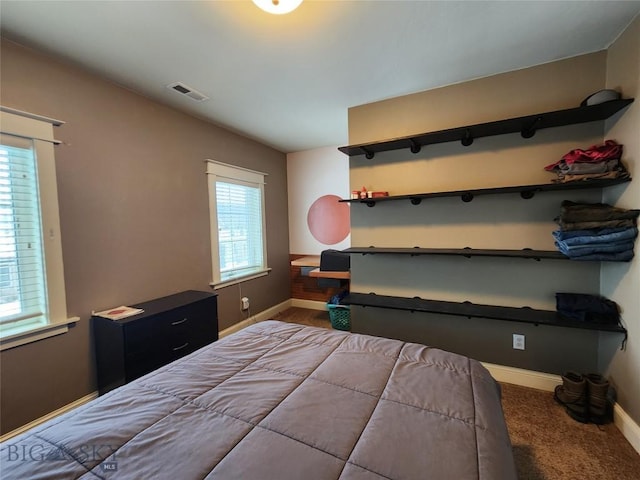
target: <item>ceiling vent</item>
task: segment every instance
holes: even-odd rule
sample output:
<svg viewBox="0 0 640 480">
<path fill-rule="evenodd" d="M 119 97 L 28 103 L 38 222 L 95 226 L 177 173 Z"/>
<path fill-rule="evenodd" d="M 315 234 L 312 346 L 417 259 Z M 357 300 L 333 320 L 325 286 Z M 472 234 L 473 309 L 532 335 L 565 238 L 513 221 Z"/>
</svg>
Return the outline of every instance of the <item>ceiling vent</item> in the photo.
<svg viewBox="0 0 640 480">
<path fill-rule="evenodd" d="M 200 102 L 210 99 L 207 96 L 188 86 L 181 82 L 177 82 L 171 84 L 166 87 L 171 89 L 196 101 Z"/>
</svg>

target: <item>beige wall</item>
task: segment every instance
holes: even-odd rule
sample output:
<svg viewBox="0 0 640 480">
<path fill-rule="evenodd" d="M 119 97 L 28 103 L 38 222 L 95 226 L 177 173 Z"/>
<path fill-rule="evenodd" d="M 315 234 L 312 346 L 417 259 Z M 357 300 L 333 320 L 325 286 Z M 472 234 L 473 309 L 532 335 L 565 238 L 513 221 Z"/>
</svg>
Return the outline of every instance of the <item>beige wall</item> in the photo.
<svg viewBox="0 0 640 480">
<path fill-rule="evenodd" d="M 266 191 L 267 240 L 269 265 L 274 270 L 266 277 L 242 284 L 242 295 L 251 298 L 252 312 L 258 312 L 289 299 L 289 280 L 286 157 L 282 153 L 156 103 L 88 73 L 2 39 L 1 105 L 65 120 L 66 124 L 54 132 L 64 143 L 56 148 L 56 156 L 68 313 L 82 318 L 75 327 L 63 335 L 1 352 L 1 428 L 4 433 L 96 390 L 89 319 L 90 311 L 143 301 L 187 289 L 210 290 L 211 271 L 208 200 L 204 160 L 208 158 L 268 173 Z M 239 285 L 219 290 L 220 330 L 242 320 Z"/>
<path fill-rule="evenodd" d="M 349 110 L 349 143 L 355 144 L 386 139 L 495 120 L 576 106 L 576 100 L 581 101 L 581 92 L 592 92 L 594 88 L 602 87 L 605 77 L 605 71 L 597 67 L 605 60 L 605 51 L 561 61 L 498 75 L 356 107 Z M 588 76 L 571 75 L 572 72 L 589 72 Z"/>
<path fill-rule="evenodd" d="M 356 144 L 554 110 L 577 107 L 586 96 L 605 87 L 607 79 L 607 55 L 604 51 L 349 109 L 349 144 Z M 516 194 L 478 197 L 468 204 L 457 198 L 430 199 L 415 207 L 408 202 L 383 202 L 371 208 L 356 203 L 351 210 L 353 246 L 461 248 L 517 249 L 526 247 L 553 250 L 554 220 L 563 199 L 591 202 L 602 200 L 600 190 L 539 194 L 527 201 Z M 600 263 L 592 262 L 535 261 L 522 259 L 407 257 L 371 255 L 352 257 L 351 291 L 497 305 L 522 306 L 554 310 L 556 291 L 600 294 Z M 553 175 L 542 168 L 573 148 L 589 146 L 604 140 L 604 122 L 598 122 L 539 131 L 531 140 L 516 134 L 477 139 L 469 148 L 456 143 L 425 146 L 419 154 L 402 151 L 380 153 L 371 161 L 362 156 L 350 158 L 350 185 L 402 194 L 551 182 Z M 484 361 L 552 373 L 606 370 L 608 361 L 620 348 L 622 336 L 595 332 L 518 323 L 357 307 L 352 309 L 353 330 L 412 340 L 466 354 Z M 526 334 L 526 351 L 512 350 L 512 333 Z M 637 115 L 628 111 L 624 117 L 630 131 L 638 131 Z M 636 301 L 621 293 L 619 300 L 625 310 Z M 629 50 L 620 54 L 620 68 L 628 60 Z M 637 191 L 637 185 L 620 187 L 620 192 Z M 637 390 L 622 406 L 630 409 L 631 398 L 638 398 Z M 625 280 L 625 292 L 638 285 Z M 637 95 L 637 90 L 624 90 L 625 96 Z M 637 195 L 626 203 L 638 206 Z M 612 267 L 627 272 L 629 265 Z M 637 317 L 638 309 L 631 308 L 630 314 Z M 637 38 L 637 29 L 629 38 Z"/>
<path fill-rule="evenodd" d="M 628 208 L 640 208 L 640 125 L 640 15 L 616 42 L 608 49 L 607 64 L 607 87 L 619 89 L 627 97 L 632 97 L 636 99 L 625 114 L 607 122 L 607 138 L 614 138 L 625 145 L 624 158 L 632 176 L 635 180 L 625 188 L 621 187 L 605 191 L 604 201 Z M 617 389 L 619 402 L 636 423 L 640 424 L 640 268 L 638 240 L 636 243 L 636 256 L 630 264 L 603 264 L 601 280 L 603 294 L 622 305 L 624 321 L 629 333 L 629 340 L 625 351 L 615 350 L 613 356 L 602 359 L 601 371 L 605 371 Z M 611 339 L 601 335 L 602 348 L 610 351 L 609 344 Z"/>
</svg>

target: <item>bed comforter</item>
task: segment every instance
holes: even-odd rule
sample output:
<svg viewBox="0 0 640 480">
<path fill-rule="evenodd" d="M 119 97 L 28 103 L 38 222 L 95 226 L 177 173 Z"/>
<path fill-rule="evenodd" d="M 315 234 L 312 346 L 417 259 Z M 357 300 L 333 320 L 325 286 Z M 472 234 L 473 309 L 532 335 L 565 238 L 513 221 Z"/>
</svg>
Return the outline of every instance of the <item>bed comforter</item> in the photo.
<svg viewBox="0 0 640 480">
<path fill-rule="evenodd" d="M 273 321 L 257 323 L 4 443 L 1 452 L 2 479 L 78 478 L 157 479 L 252 479 L 269 480 L 351 479 L 366 480 L 393 479 L 516 479 L 515 467 L 496 382 L 478 361 L 423 345 Z"/>
</svg>

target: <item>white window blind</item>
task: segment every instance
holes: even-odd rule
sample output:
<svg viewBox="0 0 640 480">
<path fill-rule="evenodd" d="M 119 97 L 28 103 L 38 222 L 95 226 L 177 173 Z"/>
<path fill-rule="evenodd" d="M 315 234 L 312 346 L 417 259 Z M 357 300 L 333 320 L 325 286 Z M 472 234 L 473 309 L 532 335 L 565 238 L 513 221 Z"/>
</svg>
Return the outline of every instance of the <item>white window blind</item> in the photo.
<svg viewBox="0 0 640 480">
<path fill-rule="evenodd" d="M 64 122 L 34 114 L 0 106 L 0 351 L 67 332 L 68 324 L 77 321 L 78 317 L 68 318 L 67 314 L 57 189 L 54 145 L 61 143 L 53 137 L 53 126 L 61 126 Z"/>
<path fill-rule="evenodd" d="M 207 166 L 209 186 L 212 255 L 213 286 L 217 288 L 257 276 L 263 275 L 267 273 L 264 207 L 264 174 L 257 172 L 209 160 Z"/>
<path fill-rule="evenodd" d="M 236 184 L 225 181 L 216 181 L 216 195 L 218 226 L 219 251 L 221 278 L 224 281 L 235 276 L 261 269 L 263 264 L 262 237 L 262 215 L 260 189 L 254 186 Z"/>
<path fill-rule="evenodd" d="M 47 301 L 45 279 L 43 245 L 41 230 L 41 220 L 36 160 L 32 140 L 3 134 L 0 137 L 0 324 L 6 326 L 27 323 L 31 325 L 46 325 Z"/>
</svg>

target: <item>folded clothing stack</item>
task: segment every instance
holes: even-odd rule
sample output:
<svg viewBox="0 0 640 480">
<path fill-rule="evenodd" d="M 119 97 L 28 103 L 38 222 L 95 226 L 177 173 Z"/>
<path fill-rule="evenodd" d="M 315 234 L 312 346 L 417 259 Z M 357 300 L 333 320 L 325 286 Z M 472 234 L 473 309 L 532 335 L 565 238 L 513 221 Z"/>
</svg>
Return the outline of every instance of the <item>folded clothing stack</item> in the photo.
<svg viewBox="0 0 640 480">
<path fill-rule="evenodd" d="M 552 232 L 555 239 L 555 244 L 559 251 L 572 259 L 587 261 L 630 261 L 634 255 L 634 242 L 638 235 L 637 224 L 637 219 L 640 214 L 640 210 L 628 210 L 600 203 L 577 203 L 569 201 L 563 201 L 561 208 L 561 215 L 554 220 L 560 225 L 560 229 Z"/>
<path fill-rule="evenodd" d="M 556 293 L 556 309 L 558 313 L 568 318 L 588 323 L 618 325 L 620 321 L 619 309 L 616 303 L 602 296 L 585 294 L 571 293 Z"/>
<path fill-rule="evenodd" d="M 622 155 L 623 146 L 612 140 L 607 140 L 603 145 L 593 145 L 588 150 L 576 149 L 572 150 L 563 156 L 562 159 L 545 167 L 545 170 L 557 173 L 558 178 L 551 181 L 562 183 L 580 181 L 592 179 L 605 179 L 628 178 L 629 174 L 620 159 Z"/>
</svg>

